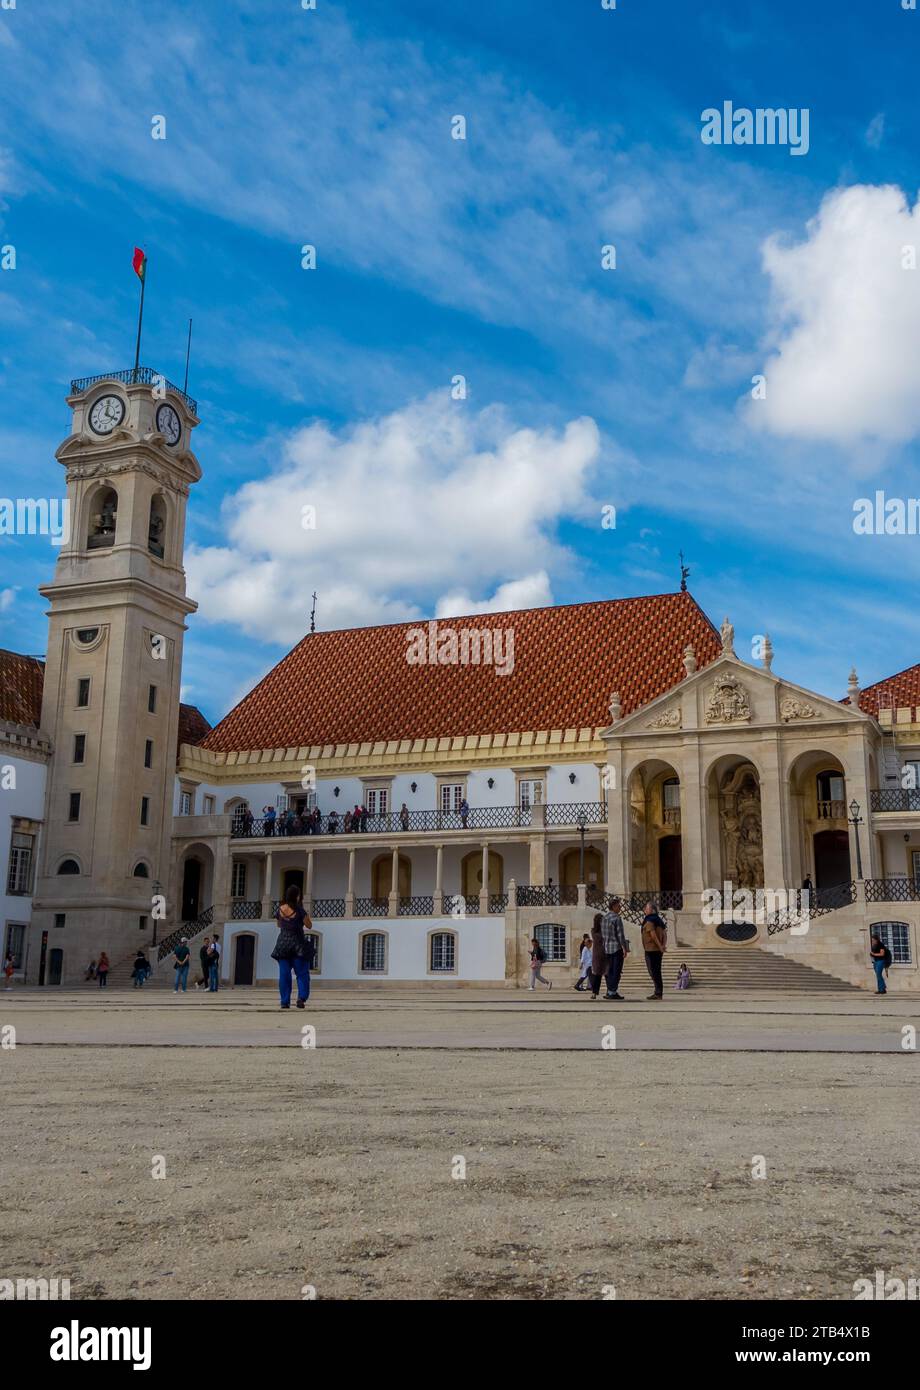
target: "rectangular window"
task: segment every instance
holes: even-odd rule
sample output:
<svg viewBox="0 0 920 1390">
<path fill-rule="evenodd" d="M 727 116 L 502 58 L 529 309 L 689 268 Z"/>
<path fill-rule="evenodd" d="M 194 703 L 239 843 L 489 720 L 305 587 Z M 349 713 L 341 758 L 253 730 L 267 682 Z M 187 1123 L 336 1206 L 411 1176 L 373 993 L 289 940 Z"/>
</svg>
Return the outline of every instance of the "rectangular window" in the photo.
<svg viewBox="0 0 920 1390">
<path fill-rule="evenodd" d="M 66 914 L 54 914 L 54 929 L 64 929 L 66 922 Z"/>
<path fill-rule="evenodd" d="M 459 813 L 461 804 L 464 798 L 464 784 L 442 784 L 440 788 L 440 810 L 445 813 Z"/>
<path fill-rule="evenodd" d="M 203 812 L 206 815 L 212 815 L 215 811 L 215 797 L 212 795 L 204 795 Z"/>
<path fill-rule="evenodd" d="M 138 919 L 138 923 L 140 931 L 146 931 L 148 919 L 146 915 L 141 915 Z"/>
<path fill-rule="evenodd" d="M 665 810 L 679 809 L 680 805 L 680 786 L 678 781 L 671 779 L 663 783 L 663 805 Z"/>
<path fill-rule="evenodd" d="M 382 816 L 387 813 L 389 806 L 388 798 L 389 792 L 387 788 L 372 789 L 365 790 L 365 804 L 370 816 Z"/>
<path fill-rule="evenodd" d="M 231 897 L 238 899 L 245 899 L 246 895 L 247 873 L 247 866 L 245 862 L 238 861 L 233 863 L 231 874 Z"/>
<path fill-rule="evenodd" d="M 10 854 L 7 891 L 9 895 L 30 895 L 32 888 L 33 857 L 34 847 L 34 836 L 25 833 L 14 831 L 12 835 Z"/>
<path fill-rule="evenodd" d="M 69 822 L 75 822 L 79 821 L 80 815 L 81 793 L 77 792 L 73 792 L 69 794 L 69 809 L 68 818 Z"/>
<path fill-rule="evenodd" d="M 530 809 L 538 800 L 543 801 L 543 782 L 541 778 L 536 780 L 521 780 L 518 784 L 519 805 L 521 809 Z"/>
<path fill-rule="evenodd" d="M 153 752 L 153 741 L 149 739 L 145 740 L 144 763 L 144 768 L 152 768 Z"/>
<path fill-rule="evenodd" d="M 141 797 L 140 825 L 147 826 L 149 823 L 149 797 Z"/>
<path fill-rule="evenodd" d="M 81 708 L 85 708 L 89 706 L 90 692 L 90 678 L 80 678 L 78 682 L 77 706 Z"/>
<path fill-rule="evenodd" d="M 4 961 L 7 955 L 12 955 L 14 968 L 17 972 L 23 970 L 26 928 L 25 924 L 7 923 L 4 950 Z"/>
<path fill-rule="evenodd" d="M 155 713 L 156 709 L 157 695 L 157 688 L 155 685 L 151 684 L 148 689 L 148 711 L 151 713 Z"/>
<path fill-rule="evenodd" d="M 185 816 L 192 814 L 192 793 L 184 791 L 180 793 L 179 804 L 179 814 Z"/>
<path fill-rule="evenodd" d="M 547 962 L 553 962 L 566 961 L 566 929 L 564 925 L 558 924 L 541 924 L 535 928 L 534 933 L 545 954 Z"/>
<path fill-rule="evenodd" d="M 74 764 L 82 764 L 85 760 L 85 750 L 86 738 L 85 734 L 74 734 L 73 757 Z"/>
<path fill-rule="evenodd" d="M 431 947 L 430 968 L 432 972 L 453 972 L 455 968 L 455 937 L 453 933 L 438 932 L 431 936 Z"/>
<path fill-rule="evenodd" d="M 871 924 L 871 932 L 877 933 L 882 942 L 891 951 L 892 965 L 911 965 L 910 936 L 909 925 L 903 922 L 891 921 Z"/>
</svg>

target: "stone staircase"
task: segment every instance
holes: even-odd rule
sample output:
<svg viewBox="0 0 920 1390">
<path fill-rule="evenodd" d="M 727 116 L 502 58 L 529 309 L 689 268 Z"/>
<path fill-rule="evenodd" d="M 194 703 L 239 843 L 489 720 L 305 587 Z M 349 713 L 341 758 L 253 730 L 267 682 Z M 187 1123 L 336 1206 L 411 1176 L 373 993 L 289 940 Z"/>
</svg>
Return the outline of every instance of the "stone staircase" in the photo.
<svg viewBox="0 0 920 1390">
<path fill-rule="evenodd" d="M 788 995 L 830 992 L 863 993 L 858 987 L 814 968 L 758 948 L 746 946 L 693 948 L 676 947 L 665 952 L 663 971 L 665 993 L 676 993 L 674 986 L 680 963 L 687 962 L 693 982 L 692 992 L 697 989 L 709 991 L 769 992 Z M 626 959 L 619 992 L 629 996 L 639 993 L 650 994 L 652 987 L 642 952 L 634 949 Z"/>
</svg>

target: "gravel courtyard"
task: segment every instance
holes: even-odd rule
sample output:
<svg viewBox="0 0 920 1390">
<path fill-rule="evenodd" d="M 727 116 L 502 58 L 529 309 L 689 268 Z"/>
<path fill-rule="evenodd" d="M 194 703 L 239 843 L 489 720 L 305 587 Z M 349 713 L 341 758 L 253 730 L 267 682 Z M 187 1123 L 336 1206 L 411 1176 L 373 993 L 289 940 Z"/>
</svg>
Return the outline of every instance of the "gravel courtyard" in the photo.
<svg viewBox="0 0 920 1390">
<path fill-rule="evenodd" d="M 793 999 L 693 995 L 656 1004 L 596 1005 L 561 991 L 534 998 L 515 992 L 321 991 L 304 1012 L 281 1013 L 268 990 L 191 996 L 94 990 L 0 995 L 0 1086 L 5 1147 L 0 1176 L 4 1276 L 70 1276 L 73 1297 L 300 1299 L 307 1285 L 322 1299 L 597 1299 L 614 1285 L 617 1298 L 852 1298 L 853 1281 L 880 1268 L 900 1277 L 920 1274 L 915 1218 L 920 1191 L 916 1158 L 917 1056 L 902 1047 L 902 1028 L 920 1023 L 920 1000 L 844 996 Z M 303 1027 L 316 1028 L 316 1047 L 302 1047 Z"/>
</svg>

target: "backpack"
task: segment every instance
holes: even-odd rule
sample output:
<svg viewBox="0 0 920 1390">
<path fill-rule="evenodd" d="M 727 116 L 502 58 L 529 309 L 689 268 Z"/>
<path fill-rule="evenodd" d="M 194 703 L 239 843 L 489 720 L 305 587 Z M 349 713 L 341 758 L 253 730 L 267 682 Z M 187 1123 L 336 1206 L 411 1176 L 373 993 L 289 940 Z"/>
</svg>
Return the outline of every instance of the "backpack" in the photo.
<svg viewBox="0 0 920 1390">
<path fill-rule="evenodd" d="M 892 953 L 887 945 L 883 945 L 884 955 L 884 967 L 886 970 L 892 965 Z"/>
</svg>

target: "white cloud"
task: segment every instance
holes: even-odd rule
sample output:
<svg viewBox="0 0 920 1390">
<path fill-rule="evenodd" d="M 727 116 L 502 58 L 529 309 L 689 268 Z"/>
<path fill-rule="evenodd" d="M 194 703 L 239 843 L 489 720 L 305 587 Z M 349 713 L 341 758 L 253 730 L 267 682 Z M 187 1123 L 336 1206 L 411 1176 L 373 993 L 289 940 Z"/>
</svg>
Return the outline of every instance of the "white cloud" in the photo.
<svg viewBox="0 0 920 1390">
<path fill-rule="evenodd" d="M 6 612 L 11 608 L 15 600 L 17 588 L 5 588 L 0 591 L 0 612 Z"/>
<path fill-rule="evenodd" d="M 885 113 L 878 113 L 871 120 L 864 134 L 864 141 L 868 147 L 876 150 L 880 148 L 883 140 L 885 124 Z"/>
<path fill-rule="evenodd" d="M 920 250 L 920 203 L 911 208 L 898 187 L 858 185 L 828 194 L 808 228 L 805 241 L 787 247 L 771 237 L 763 248 L 763 264 L 773 283 L 771 353 L 763 370 L 767 380 L 767 399 L 747 403 L 748 421 L 778 435 L 848 445 L 875 440 L 889 445 L 905 442 L 920 433 L 920 393 L 917 389 L 917 344 L 920 339 L 920 269 L 904 269 L 905 246 Z"/>
<path fill-rule="evenodd" d="M 563 430 L 516 428 L 498 406 L 474 412 L 440 392 L 381 417 L 336 432 L 320 422 L 301 429 L 285 444 L 279 466 L 267 477 L 248 483 L 223 504 L 226 545 L 190 547 L 186 559 L 190 589 L 205 620 L 230 623 L 249 635 L 281 642 L 295 641 L 306 631 L 313 588 L 319 592 L 318 623 L 323 628 L 409 620 L 431 612 L 486 611 L 551 602 L 549 571 L 569 558 L 554 536 L 557 521 L 584 508 L 586 481 L 599 456 L 599 431 L 591 418 L 572 420 Z"/>
</svg>

